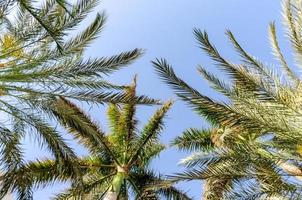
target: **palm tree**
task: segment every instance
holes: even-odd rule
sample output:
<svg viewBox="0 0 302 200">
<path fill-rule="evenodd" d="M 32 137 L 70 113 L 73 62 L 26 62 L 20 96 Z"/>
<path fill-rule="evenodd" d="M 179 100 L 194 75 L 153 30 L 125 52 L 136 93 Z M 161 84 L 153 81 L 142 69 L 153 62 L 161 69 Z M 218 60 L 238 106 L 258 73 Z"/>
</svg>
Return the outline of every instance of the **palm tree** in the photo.
<svg viewBox="0 0 302 200">
<path fill-rule="evenodd" d="M 60 32 L 64 30 L 56 26 L 58 24 L 53 24 L 53 21 L 48 20 L 45 17 L 44 9 L 42 8 L 36 7 L 37 2 L 30 0 L 2 0 L 0 3 L 0 13 L 1 21 L 5 21 L 8 20 L 8 16 L 10 16 L 12 11 L 17 9 L 31 16 L 33 21 L 39 25 L 54 41 L 56 44 L 58 49 L 61 51 L 63 50 L 63 46 L 61 46 L 62 36 L 63 36 Z M 64 0 L 47 0 L 45 3 L 45 7 L 51 8 L 55 5 L 57 10 L 61 10 L 65 12 L 66 16 L 71 17 L 77 17 L 74 8 L 71 4 Z M 83 1 L 79 4 L 85 5 L 84 4 L 90 5 L 88 4 L 94 3 L 94 4 L 98 2 L 98 0 L 90 0 L 88 1 Z M 91 8 L 93 7 L 95 6 L 91 6 Z M 51 19 L 54 20 L 56 18 Z"/>
<path fill-rule="evenodd" d="M 49 113 L 48 105 L 60 98 L 67 98 L 71 100 L 94 103 L 117 102 L 128 102 L 126 95 L 122 92 L 121 87 L 115 86 L 105 81 L 104 77 L 126 65 L 130 64 L 142 54 L 141 49 L 136 49 L 109 57 L 89 58 L 84 58 L 83 53 L 92 41 L 97 38 L 103 27 L 106 20 L 104 13 L 98 13 L 90 24 L 81 33 L 73 30 L 81 23 L 97 4 L 99 0 L 80 0 L 68 5 L 64 0 L 47 0 L 40 6 L 30 0 L 5 0 L 0 2 L 0 111 L 1 119 L 0 124 L 1 164 L 8 173 L 24 163 L 20 146 L 21 140 L 26 134 L 31 134 L 41 141 L 41 145 L 45 145 L 55 157 L 59 165 L 75 169 L 79 167 L 75 164 L 76 156 L 72 149 L 67 145 L 62 136 L 49 122 L 57 117 Z M 137 102 L 151 104 L 158 102 L 142 96 L 136 98 Z M 8 191 L 9 186 L 5 186 L 2 191 Z M 9 179 L 5 173 L 2 179 Z M 1 193 L 0 198 L 5 194 Z"/>
<path fill-rule="evenodd" d="M 181 164 L 185 165 L 188 169 L 186 172 L 177 174 L 171 177 L 176 181 L 183 180 L 205 180 L 203 195 L 203 199 L 255 199 L 259 198 L 272 199 L 279 197 L 291 196 L 291 199 L 300 199 L 300 192 L 296 186 L 295 180 L 285 179 L 288 175 L 276 164 L 280 161 L 280 157 L 275 157 L 269 154 L 267 148 L 261 138 L 255 138 L 255 135 L 248 133 L 235 137 L 232 129 L 216 128 L 211 129 L 190 129 L 184 132 L 183 136 L 176 138 L 172 144 L 182 150 L 193 152 L 192 155 L 182 160 Z"/>
<path fill-rule="evenodd" d="M 63 193 L 58 195 L 56 199 L 102 199 L 106 200 L 127 199 L 133 194 L 136 199 L 159 199 L 162 197 L 169 199 L 190 199 L 186 194 L 181 192 L 174 187 L 170 181 L 165 180 L 150 169 L 150 162 L 164 149 L 164 145 L 159 142 L 159 135 L 163 128 L 164 124 L 163 120 L 172 103 L 171 101 L 164 103 L 162 107 L 156 111 L 140 132 L 137 127 L 138 121 L 135 117 L 137 103 L 135 90 L 136 86 L 136 80 L 132 85 L 126 89 L 127 96 L 131 101 L 123 105 L 111 104 L 108 109 L 108 117 L 110 124 L 110 134 L 105 134 L 98 125 L 94 122 L 79 108 L 73 103 L 64 98 L 58 99 L 52 103 L 56 106 L 49 106 L 50 110 L 67 129 L 71 133 L 90 151 L 91 156 L 82 158 L 78 158 L 75 162 L 80 166 L 80 171 L 81 177 L 69 168 L 63 168 L 64 170 L 58 170 L 57 161 L 48 160 L 33 162 L 21 166 L 15 171 L 8 176 L 13 176 L 11 182 L 4 180 L 5 184 L 10 185 L 15 191 L 30 190 L 29 186 L 42 186 L 50 184 L 56 181 L 65 181 L 70 180 L 72 183 L 72 187 Z M 62 110 L 67 111 L 65 114 L 57 114 Z M 19 193 L 21 198 L 23 194 Z"/>
<path fill-rule="evenodd" d="M 213 60 L 222 71 L 226 72 L 230 79 L 227 83 L 214 74 L 199 65 L 198 70 L 203 77 L 208 80 L 213 89 L 219 92 L 228 99 L 224 102 L 216 101 L 194 89 L 176 75 L 170 65 L 163 59 L 154 61 L 155 68 L 165 82 L 172 86 L 178 96 L 185 101 L 198 113 L 206 118 L 214 128 L 209 130 L 188 130 L 182 137 L 175 139 L 174 144 L 182 148 L 200 152 L 185 160 L 185 164 L 194 168 L 182 174 L 178 174 L 178 179 L 187 180 L 197 179 L 208 180 L 206 196 L 210 195 L 209 199 L 242 199 L 249 198 L 253 199 L 262 198 L 300 199 L 302 194 L 300 181 L 302 173 L 301 168 L 301 129 L 302 125 L 301 104 L 301 80 L 289 66 L 280 48 L 276 34 L 275 24 L 271 22 L 269 31 L 271 43 L 274 55 L 280 64 L 280 68 L 273 68 L 257 59 L 245 51 L 235 38 L 232 32 L 228 30 L 226 33 L 242 60 L 242 64 L 235 64 L 224 58 L 210 41 L 206 32 L 195 29 L 194 33 L 201 47 Z M 301 34 L 302 8 L 300 2 L 293 0 L 286 0 L 284 4 L 283 14 L 285 19 L 288 35 L 293 48 L 296 63 L 301 64 L 302 46 L 302 38 Z"/>
</svg>

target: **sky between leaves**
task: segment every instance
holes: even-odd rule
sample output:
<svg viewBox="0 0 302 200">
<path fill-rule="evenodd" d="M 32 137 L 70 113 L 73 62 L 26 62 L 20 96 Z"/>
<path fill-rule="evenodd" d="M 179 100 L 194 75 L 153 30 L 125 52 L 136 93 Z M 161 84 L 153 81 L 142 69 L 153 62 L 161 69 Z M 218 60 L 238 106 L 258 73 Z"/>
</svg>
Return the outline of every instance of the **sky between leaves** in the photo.
<svg viewBox="0 0 302 200">
<path fill-rule="evenodd" d="M 207 30 L 211 39 L 222 54 L 234 61 L 239 60 L 224 34 L 226 28 L 230 29 L 245 48 L 255 56 L 266 62 L 273 62 L 268 39 L 268 22 L 276 21 L 282 49 L 288 50 L 288 45 L 285 41 L 281 17 L 281 1 L 276 0 L 160 0 L 103 0 L 95 11 L 106 11 L 108 18 L 106 26 L 100 38 L 96 40 L 86 52 L 86 56 L 93 57 L 111 55 L 138 47 L 146 50 L 145 55 L 132 65 L 107 78 L 114 83 L 125 84 L 130 83 L 134 75 L 138 73 L 138 93 L 167 100 L 175 97 L 172 92 L 155 74 L 150 61 L 156 58 L 166 58 L 182 78 L 205 94 L 223 99 L 211 90 L 196 72 L 196 65 L 200 64 L 218 73 L 210 59 L 199 49 L 192 33 L 194 27 Z M 207 123 L 191 111 L 184 103 L 177 101 L 166 117 L 166 128 L 162 135 L 162 141 L 168 145 L 171 140 L 182 133 L 186 128 L 193 127 L 197 128 L 206 127 Z M 158 159 L 153 162 L 153 168 L 158 170 L 162 173 L 169 174 L 184 169 L 177 165 L 180 159 L 185 157 L 187 153 L 179 152 L 172 148 L 163 152 Z M 27 138 L 24 147 L 27 159 L 45 158 L 49 155 L 44 151 L 39 149 L 38 142 L 31 138 Z M 92 106 L 81 104 L 101 125 L 107 131 L 106 110 L 106 106 Z M 35 192 L 34 200 L 48 199 L 58 192 L 66 188 L 67 184 L 55 184 L 54 186 Z M 196 199 L 200 199 L 202 189 L 201 182 L 186 182 L 178 185 Z M 140 106 L 137 117 L 141 120 L 141 126 L 149 118 L 156 108 Z M 86 155 L 86 150 L 70 142 L 80 155 Z M 292 59 L 290 52 L 285 51 L 287 58 Z M 92 20 L 93 12 L 87 21 Z"/>
</svg>

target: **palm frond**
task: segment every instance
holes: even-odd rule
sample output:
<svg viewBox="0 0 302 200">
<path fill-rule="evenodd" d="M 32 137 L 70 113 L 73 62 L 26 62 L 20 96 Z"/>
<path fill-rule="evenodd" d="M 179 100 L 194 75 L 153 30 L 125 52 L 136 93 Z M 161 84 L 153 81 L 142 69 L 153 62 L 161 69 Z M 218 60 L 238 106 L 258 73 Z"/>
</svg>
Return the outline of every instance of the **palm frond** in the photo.
<svg viewBox="0 0 302 200">
<path fill-rule="evenodd" d="M 168 111 L 172 105 L 171 101 L 166 102 L 161 108 L 156 111 L 147 124 L 143 129 L 143 130 L 137 142 L 136 143 L 134 152 L 131 156 L 131 160 L 127 163 L 132 164 L 138 160 L 139 155 L 146 146 L 148 145 L 152 146 L 152 142 L 153 140 L 157 140 L 159 134 L 163 127 L 163 119 Z"/>
<path fill-rule="evenodd" d="M 295 84 L 299 83 L 299 80 L 295 74 L 290 68 L 280 48 L 276 33 L 276 30 L 275 23 L 271 23 L 269 26 L 269 33 L 272 49 L 273 50 L 273 54 L 277 59 L 280 63 L 284 70 L 287 74 L 288 77 L 292 79 L 295 83 Z"/>
<path fill-rule="evenodd" d="M 178 149 L 188 151 L 208 151 L 213 149 L 214 145 L 211 139 L 212 134 L 212 130 L 208 130 L 204 129 L 204 130 L 193 129 L 189 129 L 185 131 L 184 131 L 182 135 L 177 137 L 172 141 L 171 145 L 176 146 Z"/>
</svg>

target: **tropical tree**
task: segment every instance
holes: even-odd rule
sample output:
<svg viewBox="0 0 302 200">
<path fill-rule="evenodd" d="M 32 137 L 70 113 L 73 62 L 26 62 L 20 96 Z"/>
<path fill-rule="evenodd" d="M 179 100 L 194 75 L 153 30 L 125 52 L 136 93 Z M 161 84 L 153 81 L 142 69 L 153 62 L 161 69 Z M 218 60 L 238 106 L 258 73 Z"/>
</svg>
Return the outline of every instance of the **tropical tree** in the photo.
<svg viewBox="0 0 302 200">
<path fill-rule="evenodd" d="M 97 38 L 103 28 L 106 18 L 104 13 L 98 13 L 89 25 L 80 32 L 73 30 L 81 23 L 97 4 L 99 0 L 80 0 L 68 5 L 64 0 L 48 0 L 42 3 L 29 0 L 8 0 L 0 2 L 0 106 L 0 113 L 1 117 L 0 126 L 1 164 L 6 172 L 1 179 L 11 179 L 6 175 L 23 163 L 21 144 L 21 139 L 27 134 L 38 138 L 42 145 L 47 147 L 56 159 L 59 166 L 70 167 L 75 171 L 79 171 L 75 161 L 76 155 L 71 148 L 67 145 L 62 136 L 49 122 L 57 117 L 49 113 L 49 107 L 45 106 L 60 98 L 92 103 L 117 102 L 126 102 L 127 98 L 120 88 L 105 81 L 104 77 L 132 62 L 142 54 L 142 50 L 136 49 L 109 57 L 89 58 L 84 58 L 83 53 L 92 41 Z M 151 104 L 158 102 L 142 96 L 136 98 L 137 102 Z M 3 189 L 2 196 L 4 191 L 8 191 L 10 186 L 6 185 Z"/>
<path fill-rule="evenodd" d="M 177 76 L 171 66 L 164 59 L 153 61 L 155 68 L 165 82 L 172 86 L 178 97 L 185 101 L 198 113 L 206 118 L 214 128 L 207 130 L 190 129 L 185 132 L 182 137 L 177 138 L 173 143 L 182 149 L 196 151 L 193 155 L 182 162 L 190 168 L 186 172 L 177 175 L 176 180 L 190 180 L 195 179 L 206 180 L 204 197 L 208 199 L 261 199 L 265 198 L 280 199 L 301 199 L 301 143 L 301 129 L 302 125 L 301 104 L 301 80 L 297 73 L 291 69 L 282 52 L 277 38 L 275 24 L 271 23 L 269 27 L 269 32 L 273 54 L 280 64 L 279 68 L 265 64 L 244 50 L 235 38 L 232 31 L 225 32 L 241 58 L 241 64 L 235 64 L 223 57 L 211 42 L 206 32 L 195 29 L 194 34 L 200 46 L 213 60 L 218 68 L 227 73 L 229 78 L 226 82 L 200 65 L 197 70 L 210 83 L 211 87 L 225 96 L 227 100 L 223 102 L 214 100 L 191 87 L 184 81 Z M 302 6 L 300 1 L 288 0 L 284 2 L 283 14 L 286 24 L 287 34 L 292 45 L 296 63 L 301 65 L 302 45 L 301 29 L 302 13 Z"/>
<path fill-rule="evenodd" d="M 293 179 L 287 177 L 299 175 L 290 170 L 288 175 L 284 171 L 290 167 L 285 167 L 284 163 L 279 163 L 284 156 L 275 156 L 268 153 L 268 146 L 261 140 L 265 138 L 256 138 L 254 134 L 245 132 L 244 136 L 236 137 L 227 134 L 234 134 L 232 129 L 214 128 L 212 129 L 190 129 L 184 132 L 183 136 L 176 138 L 172 144 L 182 150 L 194 152 L 191 156 L 181 160 L 181 164 L 185 165 L 188 169 L 186 172 L 177 174 L 171 177 L 176 181 L 181 180 L 205 180 L 203 194 L 203 199 L 289 199 L 301 199 L 301 191 L 297 182 Z"/>
<path fill-rule="evenodd" d="M 46 20 L 44 14 L 41 14 L 44 12 L 42 8 L 36 7 L 37 2 L 36 2 L 32 0 L 2 0 L 0 3 L 0 13 L 1 21 L 6 21 L 11 14 L 11 12 L 15 10 L 19 10 L 26 14 L 30 15 L 35 22 L 53 39 L 57 46 L 61 51 L 63 50 L 63 46 L 61 46 L 62 36 L 60 28 L 55 26 L 54 25 L 51 20 Z M 73 5 L 68 2 L 65 0 L 48 0 L 45 2 L 45 6 L 49 6 L 51 7 L 55 5 L 56 3 L 57 10 L 60 10 L 66 12 L 64 13 L 70 16 L 68 17 L 76 17 L 76 14 L 73 9 L 74 9 Z M 87 1 L 85 2 L 83 1 L 84 4 L 94 2 L 92 1 Z M 94 1 L 95 4 L 98 1 Z"/>
<path fill-rule="evenodd" d="M 68 168 L 63 167 L 64 171 L 58 169 L 56 160 L 46 160 L 28 163 L 21 166 L 15 171 L 7 176 L 13 176 L 9 184 L 9 180 L 4 180 L 5 184 L 10 185 L 16 191 L 20 191 L 19 187 L 26 186 L 26 190 L 30 190 L 30 186 L 35 186 L 39 187 L 51 184 L 55 181 L 71 181 L 72 185 L 70 189 L 57 196 L 57 199 L 102 199 L 106 200 L 127 199 L 134 194 L 136 199 L 161 199 L 161 197 L 169 199 L 190 199 L 187 195 L 173 187 L 172 182 L 163 179 L 161 175 L 152 171 L 150 167 L 150 162 L 164 149 L 164 145 L 159 142 L 159 136 L 164 126 L 164 118 L 172 103 L 171 101 L 164 103 L 162 107 L 158 109 L 145 126 L 139 131 L 137 126 L 138 121 L 135 117 L 137 104 L 135 91 L 136 85 L 135 81 L 131 86 L 124 90 L 130 102 L 122 105 L 116 104 L 110 104 L 108 111 L 108 120 L 110 124 L 110 133 L 106 134 L 101 129 L 92 119 L 73 103 L 64 98 L 57 99 L 48 106 L 50 112 L 58 118 L 62 125 L 90 151 L 91 156 L 79 158 L 75 161 L 80 167 L 80 172 L 83 178 L 79 179 L 78 174 Z M 19 197 L 22 199 L 22 193 Z"/>
</svg>

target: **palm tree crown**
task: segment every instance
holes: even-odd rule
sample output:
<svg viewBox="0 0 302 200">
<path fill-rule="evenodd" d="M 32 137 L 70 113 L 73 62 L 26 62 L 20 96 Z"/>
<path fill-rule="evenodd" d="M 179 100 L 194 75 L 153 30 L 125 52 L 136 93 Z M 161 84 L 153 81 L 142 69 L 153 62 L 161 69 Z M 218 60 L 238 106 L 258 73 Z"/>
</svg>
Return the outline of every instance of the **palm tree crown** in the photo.
<svg viewBox="0 0 302 200">
<path fill-rule="evenodd" d="M 63 0 L 46 0 L 39 6 L 37 2 L 30 0 L 5 0 L 0 2 L 0 105 L 0 113 L 1 117 L 0 126 L 0 135 L 2 163 L 7 173 L 3 178 L 11 180 L 7 175 L 24 162 L 20 145 L 22 138 L 29 133 L 40 140 L 41 144 L 46 146 L 57 160 L 60 166 L 68 166 L 76 171 L 79 167 L 74 162 L 76 156 L 72 149 L 67 145 L 62 136 L 49 122 L 54 119 L 62 118 L 63 111 L 51 112 L 57 108 L 51 107 L 58 105 L 52 103 L 61 98 L 96 103 L 128 101 L 126 95 L 120 90 L 122 87 L 115 86 L 105 81 L 104 77 L 132 62 L 142 54 L 141 49 L 136 49 L 109 57 L 89 58 L 83 58 L 83 52 L 93 40 L 97 38 L 103 27 L 106 20 L 104 13 L 98 13 L 92 22 L 81 33 L 73 30 L 81 23 L 97 4 L 99 0 L 80 0 L 70 4 Z M 143 97 L 137 97 L 137 102 L 151 104 L 156 103 L 157 101 Z M 6 185 L 2 191 L 7 191 L 10 187 Z"/>
<path fill-rule="evenodd" d="M 206 32 L 195 29 L 194 33 L 202 50 L 208 54 L 222 71 L 226 72 L 230 78 L 229 82 L 224 81 L 203 67 L 199 66 L 198 71 L 210 84 L 215 90 L 223 94 L 228 99 L 225 103 L 214 100 L 191 87 L 177 76 L 170 65 L 164 60 L 158 60 L 154 62 L 155 68 L 165 82 L 172 86 L 178 96 L 192 106 L 194 110 L 210 121 L 214 128 L 209 130 L 198 130 L 194 129 L 186 131 L 182 137 L 177 138 L 174 142 L 180 149 L 199 151 L 183 161 L 189 167 L 188 171 L 182 174 L 178 174 L 177 179 L 187 180 L 198 179 L 203 179 L 207 180 L 206 196 L 210 199 L 223 199 L 243 199 L 247 198 L 256 199 L 268 198 L 277 199 L 301 199 L 301 185 L 300 180 L 301 172 L 301 116 L 301 80 L 289 66 L 282 53 L 276 36 L 275 23 L 269 25 L 269 34 L 274 55 L 280 64 L 280 69 L 272 68 L 246 52 L 236 39 L 231 31 L 226 31 L 227 35 L 242 59 L 241 64 L 235 64 L 224 58 L 210 41 Z M 288 36 L 292 45 L 297 63 L 301 63 L 302 43 L 301 32 L 302 8 L 299 1 L 287 0 L 284 4 L 283 14 L 285 19 Z"/>
<path fill-rule="evenodd" d="M 70 5 L 61 0 L 47 0 L 40 6 L 30 0 L 8 1 L 1 1 L 0 8 L 0 100 L 0 113 L 1 117 L 0 126 L 0 140 L 2 150 L 3 164 L 6 170 L 10 171 L 22 164 L 23 160 L 19 142 L 29 130 L 36 137 L 48 148 L 61 165 L 73 162 L 76 156 L 72 149 L 66 144 L 61 135 L 49 122 L 59 116 L 54 116 L 50 110 L 50 105 L 59 98 L 75 99 L 81 101 L 97 103 L 127 101 L 125 94 L 120 91 L 121 87 L 114 86 L 103 79 L 107 75 L 130 63 L 140 56 L 142 51 L 138 49 L 118 54 L 111 57 L 92 58 L 84 59 L 83 54 L 86 47 L 98 36 L 104 25 L 106 19 L 104 13 L 98 13 L 92 22 L 81 32 L 75 33 L 74 29 L 81 23 L 97 4 L 98 0 L 80 0 Z M 137 101 L 143 103 L 155 103 L 154 100 L 142 97 L 138 97 Z M 70 165 L 73 169 L 78 166 Z M 112 93 L 113 88 L 116 92 Z"/>
<path fill-rule="evenodd" d="M 172 186 L 172 182 L 163 179 L 160 175 L 156 175 L 150 168 L 150 161 L 156 157 L 164 149 L 164 145 L 160 143 L 158 137 L 163 128 L 164 123 L 163 120 L 172 103 L 169 101 L 159 108 L 140 132 L 137 128 L 137 120 L 135 116 L 137 101 L 136 103 L 135 82 L 126 89 L 127 98 L 132 100 L 124 105 L 111 104 L 108 109 L 108 119 L 110 123 L 110 133 L 106 134 L 83 112 L 74 104 L 63 98 L 59 99 L 54 103 L 57 110 L 53 110 L 54 116 L 58 110 L 67 110 L 68 112 L 64 115 L 58 115 L 58 120 L 83 144 L 90 150 L 91 156 L 77 159 L 76 162 L 80 167 L 80 172 L 76 173 L 68 168 L 63 170 L 58 170 L 57 161 L 48 160 L 29 163 L 20 167 L 17 171 L 14 171 L 16 179 L 15 183 L 7 183 L 17 190 L 24 185 L 38 186 L 50 184 L 54 181 L 61 181 L 72 180 L 72 187 L 65 192 L 57 196 L 58 199 L 102 199 L 127 199 L 133 193 L 136 199 L 159 199 L 163 197 L 170 199 L 190 199 L 186 195 Z M 79 179 L 79 173 L 83 179 Z"/>
</svg>

